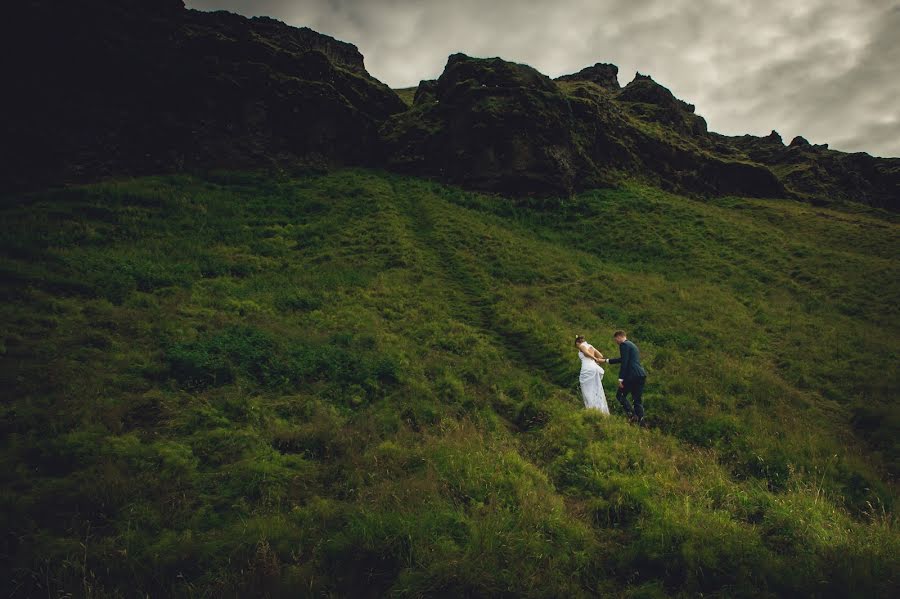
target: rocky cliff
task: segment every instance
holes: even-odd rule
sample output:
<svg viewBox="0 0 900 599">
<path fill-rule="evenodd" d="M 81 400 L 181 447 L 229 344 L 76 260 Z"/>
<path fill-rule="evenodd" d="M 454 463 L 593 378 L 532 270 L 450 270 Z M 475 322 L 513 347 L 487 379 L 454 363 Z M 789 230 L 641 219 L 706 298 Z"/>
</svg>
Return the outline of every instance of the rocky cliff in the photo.
<svg viewBox="0 0 900 599">
<path fill-rule="evenodd" d="M 703 194 L 738 194 L 752 196 L 784 196 L 790 194 L 766 166 L 749 161 L 715 156 L 666 136 L 641 121 L 642 116 L 687 133 L 705 133 L 705 122 L 691 113 L 694 109 L 648 78 L 641 76 L 620 91 L 609 82 L 608 74 L 593 68 L 553 81 L 530 67 L 495 58 L 481 59 L 454 53 L 438 80 L 422 82 L 412 109 L 391 116 L 381 129 L 391 168 L 435 176 L 467 186 L 492 191 L 564 195 L 576 190 L 607 184 L 614 175 L 626 173 L 646 178 L 663 187 Z"/>
<path fill-rule="evenodd" d="M 440 78 L 419 83 L 412 106 L 368 73 L 357 47 L 305 28 L 295 28 L 269 18 L 247 18 L 229 13 L 186 10 L 180 0 L 87 0 L 76 4 L 34 0 L 16 4 L 7 15 L 12 26 L 2 42 L 12 86 L 4 98 L 0 121 L 5 141 L 0 159 L 4 188 L 36 187 L 113 175 L 306 163 L 372 165 L 437 178 L 474 188 L 510 194 L 566 195 L 580 189 L 610 184 L 623 176 L 639 178 L 664 188 L 690 194 L 804 198 L 813 202 L 855 201 L 896 210 L 900 201 L 900 159 L 839 152 L 810 144 L 800 136 L 786 146 L 780 136 L 726 136 L 711 132 L 693 105 L 675 97 L 667 88 L 640 72 L 622 88 L 616 66 L 601 62 L 553 80 L 529 66 L 494 58 L 451 55 Z"/>
<path fill-rule="evenodd" d="M 133 174 L 206 167 L 246 167 L 301 159 L 329 163 L 364 162 L 378 153 L 378 124 L 388 116 L 405 108 L 395 93 L 367 73 L 357 47 L 304 28 L 298 29 L 268 18 L 245 18 L 231 13 L 186 10 L 180 0 L 157 1 L 137 0 L 89 0 L 77 3 L 30 1 L 17 5 L 10 16 L 13 34 L 3 39 L 15 86 L 8 89 L 0 119 L 6 141 L 1 162 L 4 181 L 23 186 L 129 173 Z"/>
</svg>

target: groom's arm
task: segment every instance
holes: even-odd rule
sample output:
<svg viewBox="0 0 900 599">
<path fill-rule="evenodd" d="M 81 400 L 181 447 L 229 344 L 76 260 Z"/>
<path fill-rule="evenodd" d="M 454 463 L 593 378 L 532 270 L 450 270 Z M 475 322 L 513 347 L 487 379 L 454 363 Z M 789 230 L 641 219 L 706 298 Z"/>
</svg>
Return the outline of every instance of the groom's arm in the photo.
<svg viewBox="0 0 900 599">
<path fill-rule="evenodd" d="M 622 382 L 624 375 L 628 373 L 630 369 L 633 359 L 633 352 L 630 347 L 623 343 L 622 361 L 621 363 L 619 381 Z"/>
<path fill-rule="evenodd" d="M 610 363 L 621 363 L 620 370 L 619 383 L 623 382 L 623 374 L 627 372 L 630 367 L 633 356 L 630 348 L 626 344 L 621 344 L 621 357 L 610 361 Z"/>
<path fill-rule="evenodd" d="M 620 358 L 613 358 L 609 359 L 609 364 L 614 364 L 623 363 L 623 360 L 627 359 L 627 346 L 620 346 Z"/>
</svg>

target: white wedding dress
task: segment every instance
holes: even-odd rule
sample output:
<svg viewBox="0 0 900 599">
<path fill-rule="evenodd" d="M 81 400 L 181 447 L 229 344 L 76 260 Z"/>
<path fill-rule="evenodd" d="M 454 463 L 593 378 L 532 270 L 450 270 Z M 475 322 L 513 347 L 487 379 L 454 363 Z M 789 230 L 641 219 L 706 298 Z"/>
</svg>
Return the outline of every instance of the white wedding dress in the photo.
<svg viewBox="0 0 900 599">
<path fill-rule="evenodd" d="M 587 408 L 600 410 L 603 414 L 610 414 L 602 382 L 604 371 L 593 359 L 585 355 L 579 350 L 578 354 L 581 361 L 581 368 L 579 380 L 585 406 Z M 588 348 L 594 347 L 585 342 Z"/>
</svg>

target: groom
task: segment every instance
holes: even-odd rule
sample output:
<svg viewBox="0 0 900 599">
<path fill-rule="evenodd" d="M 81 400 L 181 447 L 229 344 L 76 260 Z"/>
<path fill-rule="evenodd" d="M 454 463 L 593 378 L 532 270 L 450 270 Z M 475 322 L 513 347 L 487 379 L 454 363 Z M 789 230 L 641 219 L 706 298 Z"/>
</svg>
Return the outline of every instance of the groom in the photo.
<svg viewBox="0 0 900 599">
<path fill-rule="evenodd" d="M 625 331 L 615 331 L 613 336 L 620 349 L 620 358 L 606 359 L 607 363 L 612 364 L 621 363 L 618 382 L 617 399 L 627 414 L 630 422 L 636 422 L 640 425 L 644 426 L 644 411 L 642 401 L 642 395 L 646 377 L 646 373 L 640 363 L 640 355 L 637 346 L 627 339 Z M 634 403 L 634 412 L 627 398 L 627 394 L 631 392 Z"/>
</svg>

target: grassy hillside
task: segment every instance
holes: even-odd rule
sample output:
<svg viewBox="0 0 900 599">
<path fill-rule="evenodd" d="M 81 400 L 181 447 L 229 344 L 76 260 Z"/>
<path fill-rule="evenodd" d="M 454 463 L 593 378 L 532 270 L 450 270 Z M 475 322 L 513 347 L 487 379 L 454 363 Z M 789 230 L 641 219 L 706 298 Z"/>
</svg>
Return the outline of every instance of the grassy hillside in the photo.
<svg viewBox="0 0 900 599">
<path fill-rule="evenodd" d="M 412 87 L 392 89 L 403 101 L 407 106 L 412 106 L 417 88 L 417 86 Z"/>
<path fill-rule="evenodd" d="M 702 203 L 635 184 L 583 194 L 560 203 L 517 202 L 375 171 L 342 170 L 289 178 L 234 173 L 125 180 L 5 199 L 2 214 L 2 481 L 4 581 L 11 596 L 72 594 L 89 596 L 178 595 L 486 596 L 711 595 L 890 596 L 900 570 L 896 475 L 900 466 L 897 356 L 900 351 L 900 226 L 895 217 L 861 208 L 825 209 L 788 201 L 729 198 Z M 624 327 L 641 349 L 649 375 L 645 401 L 651 429 L 628 426 L 613 396 L 616 366 L 605 377 L 612 417 L 585 412 L 578 390 L 574 333 L 616 356 L 610 333 Z"/>
</svg>

